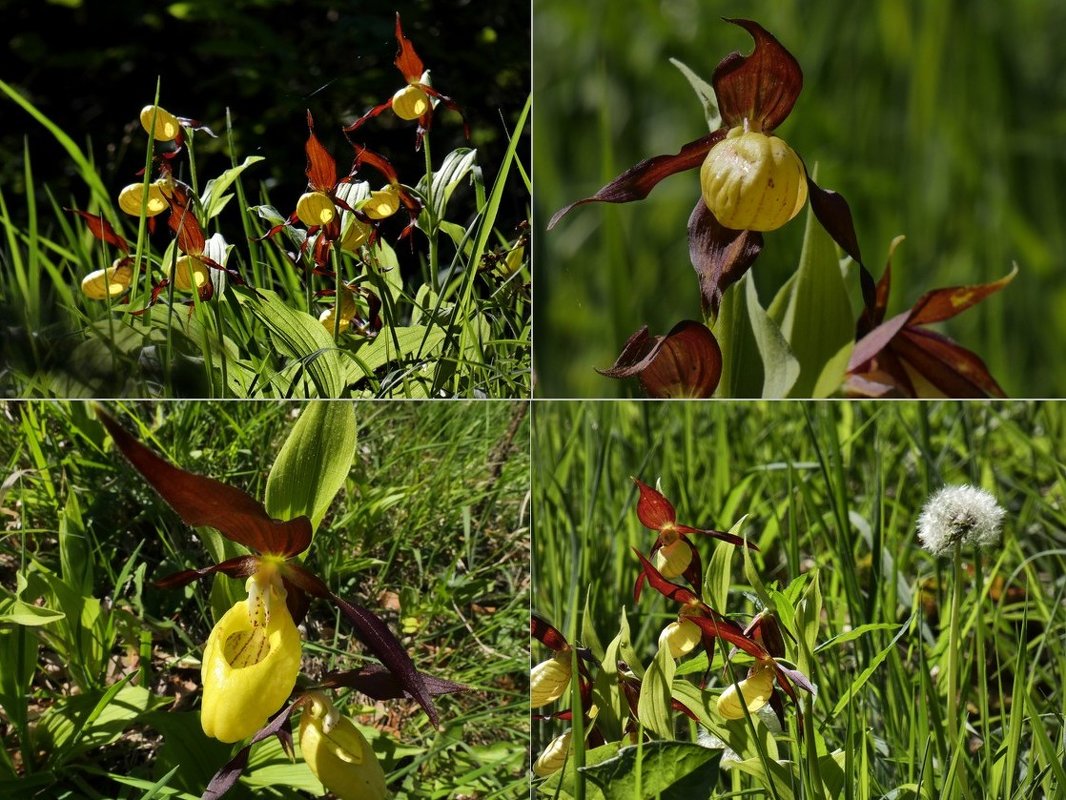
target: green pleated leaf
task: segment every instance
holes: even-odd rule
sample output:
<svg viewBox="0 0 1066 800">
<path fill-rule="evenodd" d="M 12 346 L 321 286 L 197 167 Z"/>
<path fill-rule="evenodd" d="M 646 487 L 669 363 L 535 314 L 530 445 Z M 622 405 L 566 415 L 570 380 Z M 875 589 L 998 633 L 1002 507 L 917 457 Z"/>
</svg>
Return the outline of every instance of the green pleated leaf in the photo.
<svg viewBox="0 0 1066 800">
<path fill-rule="evenodd" d="M 843 381 L 849 357 L 854 344 L 855 322 L 846 284 L 833 240 L 821 226 L 808 205 L 804 242 L 797 271 L 775 299 L 770 311 L 771 318 L 779 314 L 780 328 L 800 366 L 800 373 L 788 394 L 792 397 L 826 397 L 836 393 Z"/>
<path fill-rule="evenodd" d="M 689 800 L 693 798 L 709 797 L 718 779 L 721 751 L 686 742 L 647 742 L 640 748 L 633 746 L 623 748 L 613 757 L 592 766 L 586 766 L 583 771 L 590 781 L 600 788 L 606 800 L 650 800 L 657 797 L 661 800 Z"/>
<path fill-rule="evenodd" d="M 354 403 L 344 401 L 320 401 L 306 403 L 276 458 L 267 479 L 265 501 L 267 512 L 273 518 L 287 520 L 303 515 L 311 519 L 312 527 L 316 530 L 331 503 L 346 480 L 354 460 L 357 428 Z"/>
<path fill-rule="evenodd" d="M 884 649 L 877 654 L 851 684 L 848 689 L 839 699 L 830 716 L 835 717 L 840 714 L 854 696 L 859 693 L 864 686 L 892 651 L 898 641 L 911 626 L 913 622 L 913 614 L 900 628 L 898 632 Z"/>
<path fill-rule="evenodd" d="M 270 331 L 272 341 L 281 353 L 299 361 L 303 372 L 310 380 L 318 397 L 340 397 L 345 389 L 344 372 L 341 362 L 341 357 L 332 338 L 318 320 L 306 313 L 292 309 L 274 293 L 266 290 L 257 290 L 262 299 L 249 298 L 244 300 L 255 315 Z M 294 378 L 291 393 L 299 394 L 299 384 Z"/>
<path fill-rule="evenodd" d="M 349 371 L 349 380 L 353 381 L 373 375 L 376 371 L 390 364 L 412 358 L 423 359 L 435 357 L 445 337 L 445 329 L 437 327 L 416 326 L 398 327 L 384 330 L 372 341 L 360 347 L 351 357 L 354 363 Z"/>
<path fill-rule="evenodd" d="M 672 696 L 672 686 L 676 665 L 667 647 L 661 647 L 643 677 L 638 704 L 638 716 L 645 729 L 662 739 L 674 739 L 674 712 L 671 706 Z"/>
<path fill-rule="evenodd" d="M 709 130 L 713 131 L 721 127 L 721 117 L 718 106 L 717 98 L 712 85 L 703 79 L 681 61 L 671 58 L 670 62 L 681 72 L 688 81 L 696 94 L 702 106 Z"/>
</svg>

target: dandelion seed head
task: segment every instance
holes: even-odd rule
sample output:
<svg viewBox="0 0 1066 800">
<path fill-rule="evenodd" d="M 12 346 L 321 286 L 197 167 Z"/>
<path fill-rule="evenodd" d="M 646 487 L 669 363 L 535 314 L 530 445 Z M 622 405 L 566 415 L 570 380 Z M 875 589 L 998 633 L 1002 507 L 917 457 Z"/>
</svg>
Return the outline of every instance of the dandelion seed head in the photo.
<svg viewBox="0 0 1066 800">
<path fill-rule="evenodd" d="M 970 485 L 946 486 L 931 496 L 918 519 L 918 535 L 923 547 L 935 556 L 947 553 L 957 544 L 986 548 L 998 544 L 1005 510 L 989 492 Z"/>
</svg>

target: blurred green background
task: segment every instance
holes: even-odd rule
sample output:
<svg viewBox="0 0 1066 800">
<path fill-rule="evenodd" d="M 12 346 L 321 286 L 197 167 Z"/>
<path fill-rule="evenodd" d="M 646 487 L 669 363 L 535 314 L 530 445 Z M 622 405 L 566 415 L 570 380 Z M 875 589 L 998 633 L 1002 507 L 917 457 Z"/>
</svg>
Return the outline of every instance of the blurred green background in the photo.
<svg viewBox="0 0 1066 800">
<path fill-rule="evenodd" d="M 1009 4 L 952 0 L 827 0 L 817 3 L 794 0 L 634 0 L 630 2 L 534 0 L 535 224 L 539 237 L 535 255 L 535 364 L 539 396 L 608 396 L 640 394 L 636 383 L 611 381 L 593 372 L 612 364 L 626 338 L 644 324 L 662 334 L 683 318 L 700 319 L 698 284 L 688 258 L 686 224 L 699 191 L 696 171 L 670 177 L 639 204 L 589 206 L 575 211 L 548 235 L 543 230 L 552 213 L 569 202 L 591 194 L 618 173 L 647 156 L 673 152 L 707 131 L 702 111 L 688 83 L 668 58 L 681 59 L 706 80 L 727 52 L 752 50 L 749 36 L 719 18 L 740 16 L 758 20 L 796 56 L 804 71 L 804 91 L 779 133 L 811 166 L 818 163 L 820 185 L 840 191 L 851 204 L 864 259 L 879 278 L 892 237 L 907 235 L 894 257 L 890 314 L 905 309 L 930 288 L 987 281 L 1005 275 L 1017 261 L 1021 273 L 1005 291 L 944 326 L 943 331 L 983 357 L 1009 396 L 1066 396 L 1066 372 L 1054 369 L 1048 358 L 1066 338 L 1066 273 L 1063 269 L 1066 149 L 1066 53 L 1060 43 L 1066 28 L 1066 4 L 1052 0 L 1031 0 Z M 769 236 L 753 273 L 764 306 L 796 267 L 803 230 L 803 215 Z"/>
</svg>

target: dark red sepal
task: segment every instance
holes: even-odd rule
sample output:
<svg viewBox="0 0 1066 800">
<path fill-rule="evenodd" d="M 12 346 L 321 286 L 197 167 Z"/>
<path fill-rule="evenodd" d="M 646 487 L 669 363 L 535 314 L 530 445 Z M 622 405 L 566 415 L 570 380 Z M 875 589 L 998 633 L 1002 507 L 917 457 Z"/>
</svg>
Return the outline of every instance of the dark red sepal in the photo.
<svg viewBox="0 0 1066 800">
<path fill-rule="evenodd" d="M 677 154 L 656 156 L 642 161 L 625 171 L 590 197 L 573 202 L 554 214 L 548 224 L 548 230 L 552 229 L 569 211 L 578 206 L 594 202 L 624 203 L 643 199 L 663 179 L 679 172 L 699 167 L 712 147 L 725 137 L 726 129 L 719 129 L 684 145 Z"/>
<path fill-rule="evenodd" d="M 715 337 L 707 327 L 696 321 L 686 320 L 676 324 L 666 336 L 651 336 L 646 326 L 639 330 L 628 339 L 614 365 L 610 369 L 596 371 L 605 376 L 618 379 L 636 376 L 649 396 L 660 398 L 703 398 L 712 396 L 720 380 L 722 368 L 722 353 Z"/>
<path fill-rule="evenodd" d="M 705 313 L 717 314 L 725 290 L 742 278 L 760 254 L 764 243 L 762 234 L 757 231 L 739 231 L 723 227 L 708 208 L 701 197 L 697 202 L 688 222 L 689 256 L 699 281 L 702 306 Z"/>
<path fill-rule="evenodd" d="M 530 635 L 555 652 L 566 650 L 569 646 L 565 637 L 560 631 L 534 612 L 530 618 Z"/>
<path fill-rule="evenodd" d="M 394 63 L 408 83 L 418 83 L 425 71 L 423 63 L 410 40 L 403 33 L 401 24 L 400 13 L 396 13 L 395 33 L 398 49 Z"/>
<path fill-rule="evenodd" d="M 308 180 L 308 185 L 310 189 L 327 193 L 332 196 L 337 183 L 336 164 L 334 159 L 318 139 L 314 132 L 312 115 L 309 109 L 307 115 L 307 123 L 309 131 L 309 136 L 305 145 L 306 163 L 305 173 Z"/>
<path fill-rule="evenodd" d="M 264 553 L 289 557 L 300 553 L 310 545 L 312 533 L 311 522 L 305 515 L 283 522 L 270 518 L 263 505 L 241 490 L 211 478 L 188 472 L 171 464 L 133 437 L 99 406 L 96 413 L 122 453 L 164 500 L 189 526 L 212 526 L 229 539 Z"/>
<path fill-rule="evenodd" d="M 638 557 L 649 585 L 667 598 L 683 604 L 700 603 L 698 596 L 688 589 L 671 582 L 664 577 L 647 558 L 634 548 L 634 551 Z"/>
<path fill-rule="evenodd" d="M 724 125 L 729 128 L 743 125 L 746 119 L 755 130 L 769 133 L 786 119 L 802 89 L 803 77 L 799 62 L 774 37 L 757 23 L 747 19 L 726 19 L 726 21 L 744 28 L 752 37 L 755 43 L 754 51 L 746 57 L 735 51 L 720 62 L 713 73 L 712 82 Z"/>
<path fill-rule="evenodd" d="M 654 531 L 661 531 L 663 527 L 676 521 L 676 511 L 672 503 L 660 492 L 636 478 L 632 477 L 633 482 L 638 486 L 639 496 L 636 509 L 638 518 L 643 526 Z"/>
</svg>

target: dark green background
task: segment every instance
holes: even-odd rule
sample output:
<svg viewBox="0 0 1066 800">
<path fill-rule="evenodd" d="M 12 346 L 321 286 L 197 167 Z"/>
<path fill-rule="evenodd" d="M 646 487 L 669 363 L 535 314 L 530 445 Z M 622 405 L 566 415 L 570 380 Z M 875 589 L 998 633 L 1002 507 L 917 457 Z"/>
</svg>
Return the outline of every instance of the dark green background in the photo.
<svg viewBox="0 0 1066 800">
<path fill-rule="evenodd" d="M 1021 273 L 1004 292 L 948 324 L 942 330 L 984 357 L 1007 393 L 1014 396 L 1066 396 L 1066 373 L 1055 368 L 1066 332 L 1066 272 L 1063 268 L 1066 162 L 1066 55 L 1060 43 L 1066 28 L 1066 5 L 1052 0 L 1003 3 L 941 0 L 791 1 L 678 0 L 674 2 L 537 0 L 534 4 L 535 219 L 540 234 L 554 210 L 595 190 L 627 167 L 652 154 L 671 153 L 707 131 L 700 107 L 686 80 L 668 59 L 679 58 L 707 80 L 720 59 L 733 50 L 751 52 L 749 35 L 719 18 L 740 16 L 758 20 L 796 56 L 804 71 L 804 91 L 779 133 L 812 166 L 818 163 L 820 185 L 841 191 L 850 202 L 865 260 L 879 277 L 892 237 L 907 235 L 894 260 L 895 283 L 888 312 L 905 309 L 929 288 L 994 280 L 1018 264 Z M 639 393 L 639 386 L 600 378 L 593 368 L 610 366 L 627 337 L 645 323 L 661 334 L 683 318 L 700 318 L 699 295 L 687 252 L 686 221 L 698 194 L 698 174 L 691 172 L 669 178 L 641 203 L 580 208 L 541 240 L 535 255 L 535 350 L 540 396 L 604 396 Z M 770 235 L 753 272 L 764 306 L 796 266 L 803 229 L 803 216 Z"/>
</svg>

